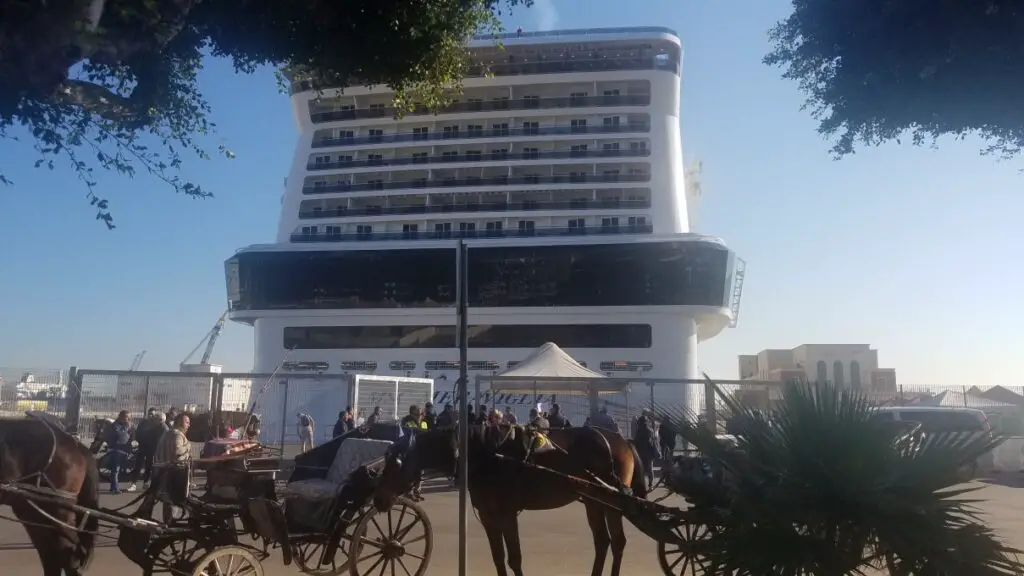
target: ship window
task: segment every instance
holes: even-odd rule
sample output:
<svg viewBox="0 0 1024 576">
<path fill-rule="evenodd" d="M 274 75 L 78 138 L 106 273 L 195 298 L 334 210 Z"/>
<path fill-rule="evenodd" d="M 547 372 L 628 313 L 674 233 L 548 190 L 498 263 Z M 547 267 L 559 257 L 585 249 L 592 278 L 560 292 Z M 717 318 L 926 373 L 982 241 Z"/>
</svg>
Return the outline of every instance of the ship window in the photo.
<svg viewBox="0 0 1024 576">
<path fill-rule="evenodd" d="M 395 371 L 411 371 L 416 369 L 416 363 L 411 361 L 391 361 L 389 364 L 389 369 Z"/>
<path fill-rule="evenodd" d="M 649 371 L 653 368 L 653 364 L 649 362 L 615 361 L 602 361 L 600 364 L 600 372 L 640 372 Z"/>
<path fill-rule="evenodd" d="M 468 370 L 473 371 L 496 371 L 500 370 L 500 363 L 496 361 L 468 361 Z"/>
<path fill-rule="evenodd" d="M 460 366 L 460 362 L 456 361 L 427 361 L 424 367 L 428 370 L 458 370 Z"/>
<path fill-rule="evenodd" d="M 591 324 L 577 325 L 554 324 L 550 325 L 482 325 L 470 326 L 469 348 L 536 348 L 547 342 L 554 342 L 563 348 L 624 348 L 629 349 L 650 348 L 652 339 L 651 325 L 642 324 Z M 456 344 L 456 328 L 452 326 L 316 326 L 312 327 L 285 327 L 283 335 L 285 348 L 318 349 L 454 348 Z"/>
<path fill-rule="evenodd" d="M 519 364 L 520 364 L 520 361 L 508 361 L 506 365 L 507 368 L 509 369 L 513 368 Z"/>
<path fill-rule="evenodd" d="M 470 306 L 503 307 L 690 305 L 727 306 L 725 284 L 730 272 L 730 252 L 715 242 L 659 242 L 616 244 L 525 246 L 478 246 L 469 249 Z M 246 252 L 233 256 L 228 265 L 237 263 L 239 291 L 231 297 L 233 310 L 355 309 L 378 308 L 433 308 L 454 306 L 456 261 L 453 248 L 404 248 L 385 250 Z M 519 220 L 506 224 L 499 220 L 488 221 L 482 228 L 492 234 L 503 234 L 506 227 L 518 233 Z M 304 234 L 314 234 L 315 226 L 299 228 Z M 451 231 L 450 223 L 442 223 L 441 231 Z M 592 226 L 613 224 L 609 216 L 609 222 L 592 222 Z M 523 219 L 522 229 L 528 230 L 530 221 Z"/>
<path fill-rule="evenodd" d="M 321 372 L 329 369 L 329 365 L 327 362 L 319 361 L 289 361 L 284 363 L 280 366 L 282 370 L 292 372 Z"/>
<path fill-rule="evenodd" d="M 340 365 L 341 370 L 350 371 L 376 371 L 378 364 L 374 361 L 342 361 Z M 287 332 L 288 328 L 285 329 Z"/>
</svg>

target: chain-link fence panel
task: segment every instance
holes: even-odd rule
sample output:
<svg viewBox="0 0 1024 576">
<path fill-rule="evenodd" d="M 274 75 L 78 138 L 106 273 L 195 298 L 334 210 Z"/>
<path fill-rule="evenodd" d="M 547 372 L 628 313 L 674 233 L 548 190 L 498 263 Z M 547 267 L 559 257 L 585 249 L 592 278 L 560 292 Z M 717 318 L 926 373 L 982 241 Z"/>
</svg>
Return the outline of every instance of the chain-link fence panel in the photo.
<svg viewBox="0 0 1024 576">
<path fill-rule="evenodd" d="M 39 411 L 63 418 L 67 409 L 67 371 L 62 369 L 40 368 L 33 369 L 12 367 L 0 367 L 0 415 L 7 417 L 16 417 L 24 415 L 28 411 Z"/>
</svg>

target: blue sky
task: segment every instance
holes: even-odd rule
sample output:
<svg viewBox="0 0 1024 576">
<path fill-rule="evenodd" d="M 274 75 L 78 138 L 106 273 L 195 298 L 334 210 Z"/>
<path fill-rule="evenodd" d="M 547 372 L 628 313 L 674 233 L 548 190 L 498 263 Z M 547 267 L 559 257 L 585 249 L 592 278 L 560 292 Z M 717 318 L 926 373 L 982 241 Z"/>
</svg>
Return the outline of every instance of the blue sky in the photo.
<svg viewBox="0 0 1024 576">
<path fill-rule="evenodd" d="M 906 384 L 1024 384 L 1024 361 L 1018 327 L 1024 323 L 1021 261 L 1024 233 L 1017 222 L 1024 213 L 1024 159 L 1001 163 L 978 154 L 981 143 L 944 141 L 938 150 L 892 145 L 863 151 L 838 163 L 832 160 L 794 85 L 759 61 L 768 48 L 766 31 L 790 10 L 785 0 L 749 2 L 654 0 L 538 0 L 535 8 L 508 17 L 508 28 L 539 29 L 663 24 L 677 30 L 684 42 L 682 123 L 685 155 L 705 164 L 701 231 L 723 237 L 749 264 L 739 327 L 700 345 L 700 367 L 723 379 L 736 377 L 736 354 L 806 343 L 867 342 L 878 348 L 882 365 L 896 368 L 899 381 Z M 210 61 L 200 80 L 220 129 L 209 148 L 224 143 L 238 155 L 233 161 L 188 159 L 183 173 L 217 194 L 202 202 L 176 196 L 154 178 L 102 177 L 103 194 L 111 200 L 118 229 L 111 233 L 93 219 L 82 188 L 69 169 L 37 170 L 29 142 L 0 142 L 0 167 L 16 185 L 0 188 L 0 220 L 4 238 L 0 256 L 0 367 L 127 368 L 137 351 L 148 350 L 143 369 L 173 369 L 209 329 L 225 306 L 223 262 L 237 247 L 273 240 L 283 183 L 297 137 L 286 97 L 277 93 L 271 73 L 237 77 L 224 61 Z M 249 327 L 229 324 L 214 353 L 214 361 L 239 372 L 252 368 L 252 335 Z"/>
</svg>

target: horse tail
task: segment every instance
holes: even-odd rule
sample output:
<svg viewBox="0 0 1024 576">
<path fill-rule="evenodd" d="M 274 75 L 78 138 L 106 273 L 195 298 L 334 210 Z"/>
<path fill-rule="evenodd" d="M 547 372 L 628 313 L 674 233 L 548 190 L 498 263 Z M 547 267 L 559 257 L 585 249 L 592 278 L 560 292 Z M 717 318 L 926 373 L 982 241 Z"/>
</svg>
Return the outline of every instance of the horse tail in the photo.
<svg viewBox="0 0 1024 576">
<path fill-rule="evenodd" d="M 86 467 L 84 480 L 77 496 L 77 504 L 88 509 L 99 509 L 100 480 L 99 469 L 96 461 L 90 454 L 85 460 Z M 78 534 L 76 554 L 76 560 L 80 571 L 85 571 L 93 559 L 95 547 L 95 538 L 99 525 L 99 519 L 94 515 L 88 515 L 81 530 Z M 82 527 L 82 519 L 83 513 L 76 513 L 76 524 Z"/>
<path fill-rule="evenodd" d="M 642 499 L 646 499 L 649 492 L 646 483 L 644 466 L 635 443 L 631 440 L 627 440 L 633 459 L 633 473 L 630 482 L 630 487 L 634 495 Z"/>
</svg>

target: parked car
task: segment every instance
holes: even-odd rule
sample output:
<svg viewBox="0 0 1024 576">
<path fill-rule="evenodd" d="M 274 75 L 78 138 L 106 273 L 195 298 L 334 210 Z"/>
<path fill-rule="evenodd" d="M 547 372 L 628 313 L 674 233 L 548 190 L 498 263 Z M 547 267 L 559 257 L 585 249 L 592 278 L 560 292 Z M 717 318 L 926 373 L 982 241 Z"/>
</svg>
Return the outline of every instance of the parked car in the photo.
<svg viewBox="0 0 1024 576">
<path fill-rule="evenodd" d="M 960 433 L 970 435 L 992 435 L 991 426 L 985 413 L 981 410 L 969 408 L 926 406 L 894 406 L 878 408 L 875 418 L 880 421 L 915 422 L 919 423 L 926 442 L 928 435 L 943 432 Z M 991 469 L 994 465 L 994 456 L 990 451 L 964 471 L 969 480 L 976 476 L 978 469 Z"/>
</svg>

